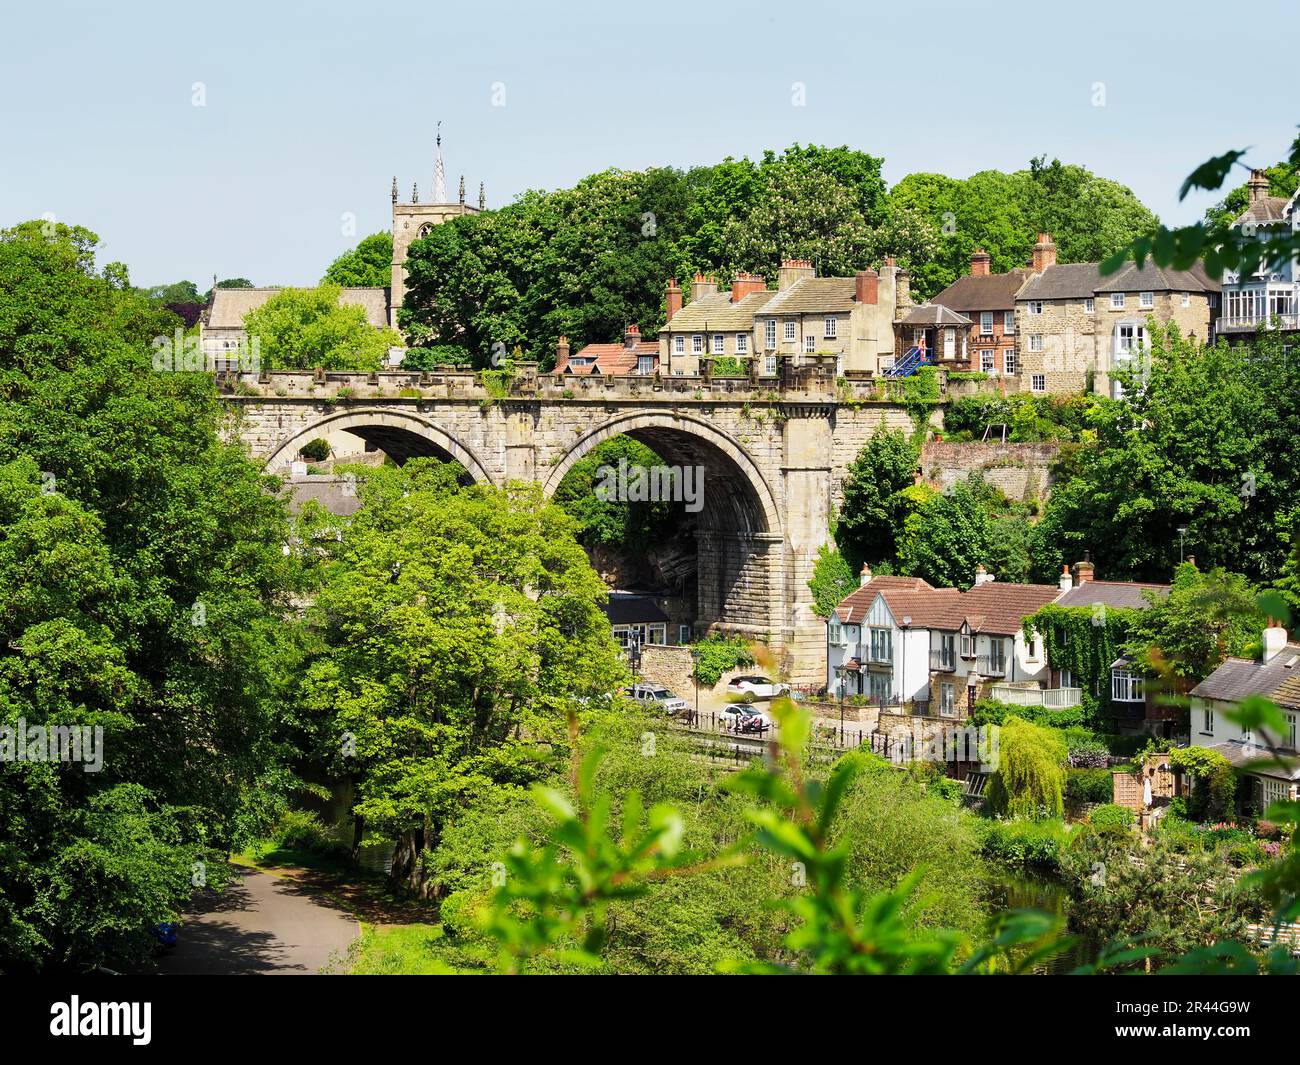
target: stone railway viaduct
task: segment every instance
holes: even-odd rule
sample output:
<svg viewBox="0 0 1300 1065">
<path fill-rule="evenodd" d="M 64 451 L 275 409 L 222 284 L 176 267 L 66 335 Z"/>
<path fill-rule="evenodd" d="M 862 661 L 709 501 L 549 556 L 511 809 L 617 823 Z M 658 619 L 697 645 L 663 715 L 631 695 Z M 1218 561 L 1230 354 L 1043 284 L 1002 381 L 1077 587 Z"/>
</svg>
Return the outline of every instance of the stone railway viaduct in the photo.
<svg viewBox="0 0 1300 1065">
<path fill-rule="evenodd" d="M 466 372 L 311 373 L 303 372 L 221 373 L 217 384 L 234 412 L 233 430 L 270 472 L 286 472 L 304 443 L 329 431 L 346 430 L 399 460 L 424 455 L 457 460 L 476 482 L 500 486 L 511 480 L 536 481 L 551 495 L 574 463 L 600 443 L 621 433 L 650 445 L 668 464 L 703 466 L 703 509 L 698 516 L 697 628 L 721 628 L 768 640 L 799 683 L 823 680 L 825 626 L 812 612 L 808 582 L 839 497 L 846 470 L 878 425 L 912 430 L 914 420 L 900 404 L 876 401 L 869 382 L 836 382 L 833 359 L 809 355 L 774 379 L 683 377 L 584 377 L 541 374 L 525 363 L 508 380 Z"/>
</svg>

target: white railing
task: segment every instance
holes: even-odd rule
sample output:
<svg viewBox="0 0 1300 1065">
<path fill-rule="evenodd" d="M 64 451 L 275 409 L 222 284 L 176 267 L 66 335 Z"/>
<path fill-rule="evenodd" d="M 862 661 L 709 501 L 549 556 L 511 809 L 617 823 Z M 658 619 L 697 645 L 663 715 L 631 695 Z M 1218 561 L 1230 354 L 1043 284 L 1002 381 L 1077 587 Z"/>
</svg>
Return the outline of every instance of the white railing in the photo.
<svg viewBox="0 0 1300 1065">
<path fill-rule="evenodd" d="M 1254 314 L 1238 316 L 1222 316 L 1217 320 L 1216 329 L 1220 331 L 1242 329 L 1253 329 L 1262 324 L 1267 327 L 1289 330 L 1297 329 L 1300 317 L 1295 314 Z"/>
<path fill-rule="evenodd" d="M 1048 709 L 1068 709 L 1081 705 L 1081 688 L 1029 688 L 998 684 L 991 687 L 990 696 L 993 700 L 1014 705 L 1027 706 L 1041 706 Z"/>
</svg>

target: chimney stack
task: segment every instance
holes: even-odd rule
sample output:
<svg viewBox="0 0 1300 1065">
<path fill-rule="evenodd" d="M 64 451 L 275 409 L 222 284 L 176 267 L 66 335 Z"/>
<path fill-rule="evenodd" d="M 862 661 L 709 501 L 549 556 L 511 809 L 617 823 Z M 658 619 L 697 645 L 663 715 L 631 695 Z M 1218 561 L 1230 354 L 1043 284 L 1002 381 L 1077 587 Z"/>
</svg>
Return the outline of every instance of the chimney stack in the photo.
<svg viewBox="0 0 1300 1065">
<path fill-rule="evenodd" d="M 1277 656 L 1286 646 L 1288 639 L 1287 629 L 1278 621 L 1270 619 L 1267 626 L 1263 632 L 1261 662 L 1267 663 Z"/>
<path fill-rule="evenodd" d="M 1249 194 L 1249 203 L 1253 204 L 1259 200 L 1269 195 L 1270 189 L 1270 181 L 1263 169 L 1253 169 L 1247 183 Z"/>
<path fill-rule="evenodd" d="M 666 321 L 670 322 L 676 313 L 682 309 L 683 303 L 683 294 L 675 278 L 669 281 L 666 292 Z"/>
<path fill-rule="evenodd" d="M 855 276 L 855 298 L 858 303 L 870 305 L 876 305 L 878 300 L 879 275 L 873 268 L 868 269 L 857 272 Z"/>
<path fill-rule="evenodd" d="M 810 260 L 802 259 L 788 259 L 783 261 L 778 277 L 778 289 L 782 291 L 801 280 L 815 278 L 815 271 Z"/>
<path fill-rule="evenodd" d="M 641 337 L 638 324 L 631 324 L 626 327 L 624 335 L 624 347 L 629 350 L 634 349 L 640 343 Z"/>
<path fill-rule="evenodd" d="M 910 275 L 906 269 L 898 269 L 895 275 L 896 295 L 896 308 L 900 310 L 910 308 L 913 304 L 910 291 Z M 893 260 L 887 260 L 891 265 Z"/>
<path fill-rule="evenodd" d="M 1063 565 L 1062 569 L 1062 573 L 1059 579 L 1059 587 L 1062 592 L 1069 591 L 1073 586 L 1073 580 L 1068 566 Z"/>
<path fill-rule="evenodd" d="M 557 354 L 557 367 L 561 367 L 567 362 L 570 352 L 570 346 L 566 336 L 562 335 L 558 337 L 556 350 Z"/>
<path fill-rule="evenodd" d="M 1056 265 L 1056 246 L 1049 233 L 1040 232 L 1033 250 L 1032 266 L 1034 273 L 1040 274 L 1050 267 Z"/>
<path fill-rule="evenodd" d="M 868 564 L 863 564 L 860 574 L 860 587 L 865 587 L 870 581 L 872 577 L 872 572 Z"/>
<path fill-rule="evenodd" d="M 1076 581 L 1079 585 L 1094 579 L 1095 568 L 1093 564 L 1089 559 L 1087 551 L 1083 560 L 1076 563 L 1074 569 Z"/>
<path fill-rule="evenodd" d="M 986 277 L 990 275 L 991 256 L 982 248 L 977 248 L 970 257 L 970 277 Z"/>
<path fill-rule="evenodd" d="M 716 294 L 717 290 L 717 282 L 711 278 L 707 278 L 698 270 L 692 282 L 691 292 L 693 301 L 701 298 L 705 296 Z"/>
<path fill-rule="evenodd" d="M 731 303 L 737 303 L 751 293 L 764 291 L 766 287 L 765 279 L 760 275 L 740 272 L 733 279 L 732 286 Z"/>
<path fill-rule="evenodd" d="M 991 582 L 995 579 L 992 575 L 987 572 L 983 564 L 979 564 L 975 575 L 974 584 L 975 587 Z"/>
</svg>

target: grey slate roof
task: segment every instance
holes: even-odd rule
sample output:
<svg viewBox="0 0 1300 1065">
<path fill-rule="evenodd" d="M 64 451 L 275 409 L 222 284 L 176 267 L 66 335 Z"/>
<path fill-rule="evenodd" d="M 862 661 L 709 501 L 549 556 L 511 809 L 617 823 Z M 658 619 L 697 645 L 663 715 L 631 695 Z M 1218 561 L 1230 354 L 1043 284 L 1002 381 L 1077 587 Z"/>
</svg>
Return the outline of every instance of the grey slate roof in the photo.
<svg viewBox="0 0 1300 1065">
<path fill-rule="evenodd" d="M 765 314 L 790 315 L 834 312 L 843 313 L 851 311 L 856 305 L 856 280 L 852 277 L 827 277 L 823 278 L 804 278 L 777 293 L 775 298 L 764 308 Z"/>
<path fill-rule="evenodd" d="M 935 303 L 927 303 L 914 306 L 902 317 L 902 324 L 920 326 L 930 325 L 968 327 L 973 326 L 973 320 L 948 307 Z"/>
<path fill-rule="evenodd" d="M 1088 580 L 1072 588 L 1055 601 L 1060 607 L 1090 607 L 1098 604 L 1115 608 L 1126 608 L 1145 609 L 1151 605 L 1144 593 L 1152 590 L 1162 596 L 1168 593 L 1170 585 L 1148 583 Z"/>
<path fill-rule="evenodd" d="M 1162 268 L 1148 261 L 1140 270 L 1130 261 L 1115 274 L 1103 277 L 1097 263 L 1060 264 L 1049 267 L 1041 274 L 1031 278 L 1021 289 L 1016 298 L 1018 302 L 1032 300 L 1079 299 L 1112 292 L 1219 292 L 1221 287 L 1220 282 L 1208 276 L 1199 262 L 1186 272 Z"/>
<path fill-rule="evenodd" d="M 774 290 L 765 290 L 748 294 L 735 304 L 731 303 L 731 289 L 700 297 L 685 305 L 662 329 L 662 333 L 692 333 L 738 331 L 748 331 L 752 329 L 755 314 L 779 294 Z"/>
<path fill-rule="evenodd" d="M 1294 762 L 1287 768 L 1278 765 L 1267 748 L 1256 745 L 1249 745 L 1239 740 L 1230 740 L 1213 745 L 1209 749 L 1218 752 L 1233 766 L 1238 768 L 1250 764 L 1250 773 L 1294 781 L 1300 778 L 1300 762 Z"/>
<path fill-rule="evenodd" d="M 1019 268 L 1008 272 L 983 276 L 963 276 L 933 297 L 931 302 L 949 307 L 959 312 L 1014 309 L 1016 294 L 1032 274 L 1029 269 Z"/>
<path fill-rule="evenodd" d="M 215 289 L 207 323 L 208 328 L 243 329 L 245 315 L 264 304 L 283 289 L 277 287 L 242 289 Z M 386 327 L 389 323 L 390 289 L 381 287 L 342 288 L 340 304 L 361 306 L 365 311 L 368 322 L 375 327 Z"/>
<path fill-rule="evenodd" d="M 1264 196 L 1249 205 L 1246 211 L 1233 220 L 1233 226 L 1245 222 L 1273 222 L 1285 220 L 1286 215 L 1286 207 L 1290 201 L 1286 197 Z"/>
<path fill-rule="evenodd" d="M 1300 706 L 1300 694 L 1294 685 L 1287 685 L 1287 691 L 1281 691 L 1286 682 L 1300 674 L 1300 645 L 1289 643 L 1267 663 L 1252 659 L 1228 658 L 1215 671 L 1193 688 L 1190 694 L 1194 696 L 1235 702 L 1251 695 L 1262 695 L 1280 702 L 1290 699 L 1289 705 Z"/>
<path fill-rule="evenodd" d="M 608 601 L 603 608 L 605 613 L 611 624 L 636 624 L 663 623 L 669 620 L 667 615 L 650 596 L 631 593 L 611 592 Z"/>
</svg>

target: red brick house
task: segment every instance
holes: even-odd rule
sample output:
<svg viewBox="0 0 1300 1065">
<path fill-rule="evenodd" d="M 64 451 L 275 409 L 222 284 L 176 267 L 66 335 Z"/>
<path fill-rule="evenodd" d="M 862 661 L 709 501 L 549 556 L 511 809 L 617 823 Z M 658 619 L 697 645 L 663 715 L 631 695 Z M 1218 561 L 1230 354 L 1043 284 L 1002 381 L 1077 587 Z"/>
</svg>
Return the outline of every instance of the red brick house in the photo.
<svg viewBox="0 0 1300 1065">
<path fill-rule="evenodd" d="M 660 348 L 657 340 L 642 340 L 638 325 L 632 323 L 626 329 L 622 343 L 609 343 L 589 344 L 571 356 L 567 337 L 561 336 L 557 343 L 557 359 L 554 373 L 563 374 L 636 375 L 652 375 L 658 370 Z"/>
<path fill-rule="evenodd" d="M 966 360 L 961 369 L 988 373 L 992 376 L 1014 376 L 1016 369 L 1015 296 L 1034 271 L 1028 267 L 997 274 L 990 273 L 990 255 L 980 247 L 970 256 L 970 275 L 959 279 L 933 297 L 931 302 L 948 308 L 969 319 L 971 323 L 965 348 Z"/>
</svg>

